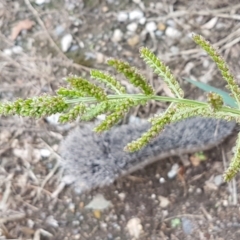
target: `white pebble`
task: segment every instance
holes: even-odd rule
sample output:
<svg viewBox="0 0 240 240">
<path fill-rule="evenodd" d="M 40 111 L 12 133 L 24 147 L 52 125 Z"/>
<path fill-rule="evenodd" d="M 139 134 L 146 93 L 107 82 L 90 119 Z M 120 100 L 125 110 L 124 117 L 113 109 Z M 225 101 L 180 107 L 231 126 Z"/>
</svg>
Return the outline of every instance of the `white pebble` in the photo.
<svg viewBox="0 0 240 240">
<path fill-rule="evenodd" d="M 168 173 L 169 174 L 167 174 L 169 179 L 173 179 L 177 174 L 178 173 L 179 165 L 178 164 L 174 164 L 171 169 Z"/>
<path fill-rule="evenodd" d="M 155 32 L 156 37 L 160 38 L 161 37 L 162 37 L 164 33 L 162 32 L 164 31 L 158 30 Z"/>
<path fill-rule="evenodd" d="M 121 30 L 119 29 L 115 29 L 113 33 L 112 40 L 114 42 L 120 42 L 122 40 L 123 36 L 123 34 Z"/>
<path fill-rule="evenodd" d="M 162 210 L 162 213 L 163 217 L 167 217 L 169 213 L 168 214 L 168 210 Z"/>
<path fill-rule="evenodd" d="M 145 28 L 148 32 L 152 32 L 156 30 L 157 28 L 157 26 L 155 22 L 148 22 L 145 27 Z"/>
<path fill-rule="evenodd" d="M 162 176 L 159 180 L 160 183 L 162 184 L 166 182 L 166 181 Z"/>
<path fill-rule="evenodd" d="M 214 177 L 214 183 L 216 186 L 220 186 L 223 182 L 223 178 L 222 175 L 218 175 Z"/>
<path fill-rule="evenodd" d="M 60 114 L 58 113 L 56 114 L 51 115 L 47 117 L 46 118 L 47 122 L 53 125 L 59 125 L 59 122 L 58 122 Z"/>
<path fill-rule="evenodd" d="M 126 28 L 127 28 L 127 30 L 131 32 L 135 32 L 137 30 L 138 26 L 138 24 L 134 22 L 129 24 L 128 24 Z"/>
<path fill-rule="evenodd" d="M 197 194 L 201 194 L 202 193 L 202 189 L 201 188 L 197 188 L 196 191 Z"/>
<path fill-rule="evenodd" d="M 228 200 L 223 200 L 223 202 L 222 203 L 224 207 L 226 207 L 230 204 L 228 204 Z"/>
<path fill-rule="evenodd" d="M 133 0 L 134 3 L 139 4 L 141 3 L 141 0 Z"/>
<path fill-rule="evenodd" d="M 23 52 L 23 48 L 20 46 L 15 46 L 12 48 L 12 52 L 16 54 L 19 54 Z"/>
<path fill-rule="evenodd" d="M 144 15 L 144 13 L 140 10 L 134 10 L 130 12 L 129 15 L 129 19 L 132 20 L 136 20 L 141 19 Z"/>
<path fill-rule="evenodd" d="M 27 225 L 29 228 L 33 228 L 35 224 L 34 221 L 33 221 L 30 219 L 27 220 Z"/>
<path fill-rule="evenodd" d="M 46 224 L 48 224 L 50 226 L 57 228 L 59 227 L 58 221 L 51 215 L 52 216 L 48 216 L 46 220 Z"/>
<path fill-rule="evenodd" d="M 182 33 L 176 29 L 172 27 L 167 27 L 167 28 L 165 32 L 166 36 L 167 36 L 174 39 L 180 38 L 182 35 Z"/>
<path fill-rule="evenodd" d="M 117 20 L 120 22 L 124 22 L 128 20 L 128 14 L 125 12 L 122 11 L 118 13 Z"/>
<path fill-rule="evenodd" d="M 158 196 L 158 198 L 160 202 L 160 206 L 161 208 L 165 208 L 169 206 L 170 202 L 168 199 L 168 198 L 162 196 Z"/>
<path fill-rule="evenodd" d="M 57 36 L 60 36 L 62 33 L 63 35 L 63 33 L 65 29 L 62 25 L 58 25 L 55 29 L 54 31 Z"/>
<path fill-rule="evenodd" d="M 45 3 L 47 1 L 43 0 L 35 0 L 35 2 L 37 5 L 41 5 Z"/>
<path fill-rule="evenodd" d="M 41 149 L 40 152 L 41 156 L 45 158 L 49 157 L 51 153 L 48 149 Z"/>
<path fill-rule="evenodd" d="M 61 40 L 61 47 L 63 52 L 67 52 L 71 45 L 73 40 L 73 38 L 71 34 L 66 34 Z"/>
<path fill-rule="evenodd" d="M 146 23 L 146 19 L 147 18 L 143 17 L 139 19 L 139 24 L 144 25 Z"/>
<path fill-rule="evenodd" d="M 156 195 L 154 194 L 152 194 L 151 197 L 152 199 L 156 199 Z"/>
<path fill-rule="evenodd" d="M 119 193 L 118 195 L 121 201 L 125 201 L 124 200 L 126 196 L 126 194 L 124 193 Z"/>
<path fill-rule="evenodd" d="M 12 54 L 12 49 L 4 49 L 3 52 L 5 56 L 11 56 Z"/>
<path fill-rule="evenodd" d="M 166 22 L 167 25 L 172 27 L 175 28 L 176 26 L 176 24 L 174 20 L 170 19 L 169 18 Z"/>
</svg>

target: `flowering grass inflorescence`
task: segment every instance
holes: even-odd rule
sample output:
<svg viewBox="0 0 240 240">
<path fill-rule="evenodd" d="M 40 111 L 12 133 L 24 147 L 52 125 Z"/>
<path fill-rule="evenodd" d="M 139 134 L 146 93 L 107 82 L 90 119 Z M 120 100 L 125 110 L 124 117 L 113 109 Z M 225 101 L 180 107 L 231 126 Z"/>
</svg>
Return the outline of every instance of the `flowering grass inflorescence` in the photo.
<svg viewBox="0 0 240 240">
<path fill-rule="evenodd" d="M 168 67 L 155 55 L 147 48 L 141 48 L 140 53 L 141 57 L 158 76 L 164 80 L 175 97 L 159 96 L 155 94 L 153 88 L 143 76 L 136 69 L 124 61 L 113 59 L 108 60 L 108 64 L 116 69 L 117 72 L 124 75 L 132 85 L 138 88 L 142 92 L 135 94 L 127 94 L 124 86 L 113 76 L 107 73 L 97 70 L 92 70 L 90 73 L 95 82 L 101 83 L 100 86 L 87 80 L 77 76 L 70 76 L 66 78 L 69 85 L 68 88 L 61 87 L 57 92 L 57 96 L 42 95 L 44 96 L 30 98 L 25 100 L 19 99 L 13 102 L 0 103 L 0 115 L 14 115 L 25 116 L 37 118 L 43 117 L 57 113 L 61 113 L 59 121 L 63 123 L 79 119 L 83 121 L 89 121 L 101 114 L 107 114 L 106 118 L 93 130 L 99 132 L 106 131 L 123 118 L 130 108 L 140 105 L 144 105 L 151 100 L 169 102 L 171 103 L 165 113 L 154 117 L 150 119 L 152 127 L 138 139 L 128 144 L 125 148 L 126 151 L 135 151 L 140 149 L 146 145 L 164 129 L 166 125 L 194 116 L 210 117 L 230 121 L 234 120 L 239 123 L 240 121 L 240 89 L 237 84 L 226 63 L 214 47 L 200 35 L 193 35 L 193 40 L 202 48 L 206 51 L 216 64 L 227 83 L 227 86 L 239 107 L 232 107 L 224 106 L 222 97 L 215 93 L 208 93 L 208 102 L 201 102 L 184 98 L 184 92 Z M 237 173 L 240 169 L 240 134 L 239 134 L 233 159 L 224 176 L 225 181 L 230 181 Z"/>
</svg>

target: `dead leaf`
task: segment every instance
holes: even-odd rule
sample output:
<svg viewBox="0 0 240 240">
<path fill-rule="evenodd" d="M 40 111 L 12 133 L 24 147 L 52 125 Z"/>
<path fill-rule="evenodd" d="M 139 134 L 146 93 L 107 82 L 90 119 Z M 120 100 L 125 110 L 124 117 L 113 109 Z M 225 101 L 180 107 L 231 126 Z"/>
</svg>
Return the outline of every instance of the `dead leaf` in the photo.
<svg viewBox="0 0 240 240">
<path fill-rule="evenodd" d="M 99 210 L 94 210 L 93 213 L 95 218 L 100 219 L 101 217 L 101 211 Z"/>
<path fill-rule="evenodd" d="M 97 195 L 93 197 L 93 199 L 84 207 L 87 209 L 100 210 L 104 210 L 113 205 L 112 204 L 110 201 L 106 200 L 102 194 L 97 194 Z"/>
<path fill-rule="evenodd" d="M 30 19 L 26 19 L 24 20 L 19 22 L 12 28 L 11 37 L 10 35 L 11 40 L 15 40 L 21 32 L 23 30 L 30 30 L 33 26 L 35 24 L 34 22 L 29 20 Z"/>
</svg>

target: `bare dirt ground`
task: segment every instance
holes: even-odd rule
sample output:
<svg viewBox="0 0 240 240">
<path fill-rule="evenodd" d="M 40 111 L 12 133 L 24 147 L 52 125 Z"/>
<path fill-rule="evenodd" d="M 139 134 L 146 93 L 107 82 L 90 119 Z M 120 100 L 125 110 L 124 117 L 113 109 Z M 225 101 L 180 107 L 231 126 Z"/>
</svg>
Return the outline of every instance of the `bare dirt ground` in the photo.
<svg viewBox="0 0 240 240">
<path fill-rule="evenodd" d="M 229 160 L 234 139 L 206 153 L 170 159 L 159 162 L 118 181 L 114 185 L 81 195 L 69 186 L 65 188 L 57 194 L 57 190 L 61 188 L 59 164 L 57 150 L 60 141 L 75 124 L 58 125 L 53 117 L 39 120 L 25 119 L 14 117 L 1 117 L 0 126 L 0 239 L 97 239 L 101 240 L 122 239 L 147 239 L 151 240 L 166 239 L 222 239 L 240 239 L 240 219 L 238 190 L 239 182 L 238 178 L 228 184 L 222 183 L 221 176 Z M 240 5 L 237 0 L 227 1 L 223 0 L 197 1 L 173 0 L 169 1 L 119 0 L 41 0 L 0 0 L 0 96 L 2 101 L 13 100 L 19 97 L 24 98 L 45 93 L 53 94 L 58 87 L 65 84 L 63 78 L 71 73 L 87 76 L 89 68 L 108 69 L 104 62 L 107 57 L 115 57 L 123 59 L 140 68 L 154 86 L 158 93 L 168 95 L 169 92 L 161 80 L 151 73 L 138 56 L 139 46 L 147 46 L 169 65 L 186 91 L 186 97 L 204 99 L 204 94 L 183 81 L 180 77 L 189 77 L 219 87 L 224 87 L 224 82 L 209 57 L 193 43 L 190 37 L 191 32 L 200 33 L 217 46 L 231 67 L 238 81 L 240 81 L 239 61 L 240 43 Z M 165 105 L 158 103 L 150 103 L 146 109 L 138 109 L 133 113 L 139 117 L 146 117 Z M 169 179 L 167 175 L 174 163 L 178 163 L 181 170 L 176 178 Z M 85 208 L 93 198 L 104 210 Z"/>
</svg>

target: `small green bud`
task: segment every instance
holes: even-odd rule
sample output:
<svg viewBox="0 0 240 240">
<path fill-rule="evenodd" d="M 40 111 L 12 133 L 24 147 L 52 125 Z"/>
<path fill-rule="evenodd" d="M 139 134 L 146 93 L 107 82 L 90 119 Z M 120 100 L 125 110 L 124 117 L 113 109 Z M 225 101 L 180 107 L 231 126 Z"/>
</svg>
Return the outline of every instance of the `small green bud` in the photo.
<svg viewBox="0 0 240 240">
<path fill-rule="evenodd" d="M 111 66 L 115 67 L 118 72 L 124 74 L 124 75 L 135 87 L 139 87 L 146 95 L 153 95 L 154 93 L 153 87 L 149 85 L 144 77 L 140 74 L 137 71 L 134 67 L 132 67 L 126 62 L 114 59 L 110 59 L 107 63 Z"/>
<path fill-rule="evenodd" d="M 213 111 L 217 111 L 222 107 L 224 102 L 223 103 L 223 99 L 219 94 L 213 93 L 209 93 L 208 96 L 208 102 L 210 106 L 210 109 Z"/>
<path fill-rule="evenodd" d="M 78 116 L 79 116 L 85 112 L 86 108 L 83 104 L 77 104 L 79 105 L 75 105 L 72 109 L 70 109 L 68 113 L 64 114 L 62 114 L 59 118 L 59 122 L 62 123 L 70 122 L 76 120 Z"/>
<path fill-rule="evenodd" d="M 126 91 L 125 87 L 120 84 L 120 82 L 115 79 L 115 78 L 108 74 L 98 70 L 92 70 L 90 73 L 92 78 L 94 78 L 106 84 L 109 88 L 113 90 L 118 94 L 122 94 L 126 93 Z"/>
<path fill-rule="evenodd" d="M 99 87 L 89 82 L 89 81 L 79 77 L 73 76 L 71 76 L 67 78 L 67 80 L 73 88 L 77 90 L 81 93 L 86 94 L 90 96 L 94 97 L 99 101 L 103 101 L 107 100 L 107 96 L 102 88 Z"/>
</svg>

